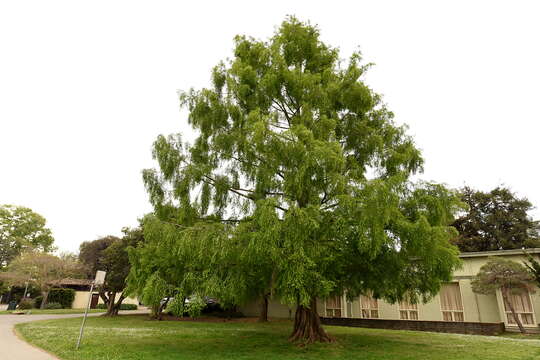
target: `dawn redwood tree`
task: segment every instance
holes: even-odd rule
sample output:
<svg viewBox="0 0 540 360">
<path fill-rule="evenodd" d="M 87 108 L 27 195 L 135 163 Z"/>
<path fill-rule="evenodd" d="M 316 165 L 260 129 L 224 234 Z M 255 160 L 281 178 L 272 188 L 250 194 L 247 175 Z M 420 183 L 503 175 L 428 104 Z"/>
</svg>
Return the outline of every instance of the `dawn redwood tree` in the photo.
<svg viewBox="0 0 540 360">
<path fill-rule="evenodd" d="M 511 312 L 514 320 L 522 333 L 526 333 L 521 321 L 514 308 L 510 300 L 510 296 L 515 293 L 526 291 L 533 292 L 534 277 L 522 264 L 501 258 L 495 257 L 481 267 L 480 271 L 473 279 L 471 283 L 474 292 L 482 294 L 493 294 L 498 289 L 500 289 L 503 300 L 505 304 Z"/>
<path fill-rule="evenodd" d="M 462 201 L 468 205 L 468 210 L 452 224 L 458 231 L 460 235 L 451 241 L 463 251 L 468 252 L 502 250 L 526 248 L 540 247 L 540 225 L 529 216 L 528 212 L 534 208 L 528 198 L 519 198 L 507 188 L 498 187 L 488 192 L 483 192 L 466 187 L 461 190 L 460 194 Z"/>
<path fill-rule="evenodd" d="M 188 121 L 198 134 L 192 145 L 181 141 L 180 135 L 159 136 L 152 151 L 160 169 L 144 170 L 143 176 L 157 220 L 162 225 L 152 231 L 169 243 L 179 266 L 187 266 L 190 274 L 198 273 L 204 288 L 217 281 L 216 272 L 226 274 L 244 266 L 239 260 L 251 261 L 271 270 L 268 283 L 266 272 L 256 281 L 285 303 L 297 305 L 291 341 L 313 342 L 333 340 L 321 327 L 315 300 L 346 291 L 350 298 L 366 293 L 395 302 L 407 295 L 425 301 L 439 290 L 441 281 L 448 281 L 459 263 L 457 249 L 448 242 L 458 234 L 449 225 L 462 204 L 454 193 L 437 184 L 424 183 L 414 184 L 408 179 L 423 168 L 421 154 L 403 128 L 393 123 L 393 116 L 377 94 L 364 84 L 362 77 L 368 68 L 357 52 L 347 61 L 340 60 L 338 49 L 321 42 L 317 28 L 289 16 L 267 42 L 244 36 L 236 36 L 233 57 L 212 69 L 212 87 L 181 94 L 181 102 L 189 111 Z M 196 261 L 184 263 L 190 254 L 195 254 Z M 243 256 L 228 255 L 243 252 Z"/>
</svg>

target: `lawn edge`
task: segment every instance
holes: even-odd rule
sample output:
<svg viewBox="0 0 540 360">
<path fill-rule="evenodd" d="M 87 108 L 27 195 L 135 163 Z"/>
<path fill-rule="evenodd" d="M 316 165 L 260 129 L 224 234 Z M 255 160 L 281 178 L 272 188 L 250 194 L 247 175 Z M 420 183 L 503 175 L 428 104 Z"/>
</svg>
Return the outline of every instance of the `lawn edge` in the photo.
<svg viewBox="0 0 540 360">
<path fill-rule="evenodd" d="M 58 360 L 62 360 L 58 355 L 38 346 L 27 339 L 18 328 L 21 325 L 27 324 L 29 323 L 42 321 L 44 320 L 39 320 L 35 321 L 27 322 L 16 324 L 12 327 L 12 331 L 17 338 L 23 341 L 30 346 L 34 348 L 51 356 L 55 359 Z"/>
</svg>

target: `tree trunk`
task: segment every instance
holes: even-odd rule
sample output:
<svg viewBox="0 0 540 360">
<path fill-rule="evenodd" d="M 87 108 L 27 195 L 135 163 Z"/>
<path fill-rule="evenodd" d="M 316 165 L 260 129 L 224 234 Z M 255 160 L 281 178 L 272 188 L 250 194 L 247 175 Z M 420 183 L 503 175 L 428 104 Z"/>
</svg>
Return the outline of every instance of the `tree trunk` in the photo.
<svg viewBox="0 0 540 360">
<path fill-rule="evenodd" d="M 123 301 L 126 297 L 123 293 L 122 293 L 119 298 L 115 303 L 112 301 L 111 300 L 112 305 L 109 309 L 106 315 L 107 316 L 117 316 L 120 309 L 120 307 Z"/>
<path fill-rule="evenodd" d="M 525 335 L 526 331 L 522 324 L 520 319 L 514 308 L 508 298 L 508 293 L 506 289 L 503 289 L 502 292 L 503 300 L 506 304 L 510 310 L 515 321 L 521 333 Z"/>
<path fill-rule="evenodd" d="M 268 294 L 264 294 L 261 300 L 260 308 L 260 312 L 258 321 L 261 322 L 267 322 L 268 320 Z"/>
<path fill-rule="evenodd" d="M 40 307 L 40 309 L 44 309 L 46 304 L 47 304 L 48 294 L 49 296 L 49 291 L 42 291 L 42 297 L 43 297 Z"/>
<path fill-rule="evenodd" d="M 289 341 L 294 342 L 310 343 L 319 342 L 333 342 L 334 338 L 327 334 L 321 325 L 319 316 L 317 312 L 316 304 L 316 300 L 312 299 L 309 307 L 305 307 L 300 305 L 297 307 L 294 322 L 294 328 L 292 333 L 289 338 Z"/>
</svg>

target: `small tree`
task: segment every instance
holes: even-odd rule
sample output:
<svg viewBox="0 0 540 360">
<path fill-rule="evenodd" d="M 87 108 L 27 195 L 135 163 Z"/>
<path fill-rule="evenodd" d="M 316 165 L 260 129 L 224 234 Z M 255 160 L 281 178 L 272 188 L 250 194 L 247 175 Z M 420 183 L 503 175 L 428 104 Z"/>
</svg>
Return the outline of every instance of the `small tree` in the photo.
<svg viewBox="0 0 540 360">
<path fill-rule="evenodd" d="M 102 270 L 107 272 L 104 285 L 100 287 L 99 294 L 107 307 L 107 316 L 113 316 L 117 315 L 123 300 L 128 296 L 124 290 L 126 287 L 126 278 L 130 270 L 130 265 L 127 248 L 131 246 L 135 246 L 143 240 L 142 228 L 131 229 L 123 228 L 124 236 L 120 238 L 109 236 L 90 242 L 81 243 L 79 258 L 87 267 L 90 271 L 89 276 L 94 276 L 97 270 Z"/>
<path fill-rule="evenodd" d="M 81 277 L 84 273 L 80 263 L 73 261 L 70 257 L 62 258 L 49 254 L 38 252 L 28 252 L 20 255 L 11 262 L 6 272 L 1 274 L 3 278 L 13 285 L 23 285 L 27 282 L 34 284 L 41 289 L 43 299 L 40 308 L 44 309 L 48 299 L 49 291 L 61 280 L 68 277 Z"/>
<path fill-rule="evenodd" d="M 515 321 L 522 333 L 526 332 L 519 317 L 516 312 L 510 300 L 510 295 L 526 291 L 533 291 L 532 284 L 534 280 L 532 276 L 522 264 L 500 258 L 492 258 L 489 262 L 482 266 L 479 272 L 472 281 L 472 288 L 474 292 L 481 294 L 493 294 L 498 289 L 500 289 L 505 306 L 510 310 Z"/>
</svg>

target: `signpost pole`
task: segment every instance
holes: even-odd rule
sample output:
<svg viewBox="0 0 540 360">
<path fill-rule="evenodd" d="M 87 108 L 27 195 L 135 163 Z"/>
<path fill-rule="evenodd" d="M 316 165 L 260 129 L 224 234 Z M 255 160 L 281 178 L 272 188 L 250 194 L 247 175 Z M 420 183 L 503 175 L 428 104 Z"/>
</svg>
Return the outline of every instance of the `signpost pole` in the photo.
<svg viewBox="0 0 540 360">
<path fill-rule="evenodd" d="M 92 282 L 89 295 L 87 306 L 85 310 L 85 312 L 81 326 L 79 335 L 76 347 L 76 351 L 77 350 L 79 349 L 81 340 L 83 335 L 84 327 L 86 320 L 91 301 L 92 295 L 93 293 L 94 283 Z"/>
<path fill-rule="evenodd" d="M 106 273 L 103 271 L 97 271 L 95 279 L 92 283 L 91 286 L 87 305 L 81 326 L 79 335 L 76 347 L 76 350 L 78 350 L 83 336 L 84 327 L 87 317 L 90 306 L 93 293 L 94 285 L 103 285 Z"/>
</svg>

